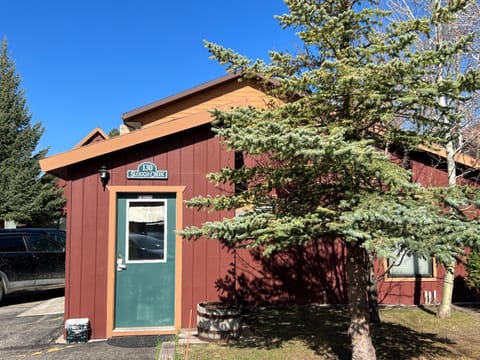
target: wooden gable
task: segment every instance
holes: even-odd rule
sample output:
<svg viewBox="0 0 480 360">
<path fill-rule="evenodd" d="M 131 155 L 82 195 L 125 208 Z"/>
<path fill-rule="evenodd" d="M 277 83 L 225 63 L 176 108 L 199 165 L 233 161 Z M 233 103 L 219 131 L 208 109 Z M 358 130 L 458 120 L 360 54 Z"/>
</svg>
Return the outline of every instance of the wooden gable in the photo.
<svg viewBox="0 0 480 360">
<path fill-rule="evenodd" d="M 259 84 L 253 80 L 240 81 L 240 75 L 228 75 L 216 80 L 129 112 L 123 115 L 124 122 L 132 131 L 122 135 L 99 142 L 92 142 L 63 153 L 51 156 L 40 161 L 41 169 L 64 179 L 68 178 L 68 167 L 75 164 L 119 151 L 127 150 L 131 147 L 210 123 L 213 120 L 209 111 L 215 109 L 227 110 L 233 107 L 245 106 L 264 107 L 272 100 L 261 88 Z"/>
<path fill-rule="evenodd" d="M 153 126 L 162 123 L 177 119 L 208 112 L 214 109 L 224 110 L 228 110 L 233 107 L 252 106 L 261 108 L 265 107 L 267 99 L 266 95 L 258 82 L 250 79 L 242 80 L 238 74 L 233 74 L 211 81 L 180 93 L 144 106 L 126 113 L 122 117 L 125 124 L 133 128 Z"/>
<path fill-rule="evenodd" d="M 81 140 L 75 147 L 76 148 L 88 145 L 92 143 L 94 143 L 102 141 L 108 139 L 109 137 L 102 129 L 98 127 L 94 129 Z"/>
</svg>

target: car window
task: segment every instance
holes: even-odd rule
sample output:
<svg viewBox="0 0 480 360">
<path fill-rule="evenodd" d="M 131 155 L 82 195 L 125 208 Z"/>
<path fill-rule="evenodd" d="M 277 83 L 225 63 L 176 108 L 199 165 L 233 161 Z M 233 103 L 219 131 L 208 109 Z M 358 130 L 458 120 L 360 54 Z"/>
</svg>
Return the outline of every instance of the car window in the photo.
<svg viewBox="0 0 480 360">
<path fill-rule="evenodd" d="M 64 232 L 58 231 L 55 232 L 51 231 L 53 232 L 48 232 L 49 236 L 59 243 L 64 244 L 66 243 L 66 236 Z"/>
<path fill-rule="evenodd" d="M 0 237 L 0 252 L 25 252 L 26 250 L 25 242 L 24 241 L 22 235 L 8 235 Z"/>
<path fill-rule="evenodd" d="M 59 252 L 63 251 L 63 246 L 57 242 L 53 241 L 47 236 L 43 234 L 29 234 L 28 237 L 30 245 L 32 251 L 45 252 Z"/>
</svg>

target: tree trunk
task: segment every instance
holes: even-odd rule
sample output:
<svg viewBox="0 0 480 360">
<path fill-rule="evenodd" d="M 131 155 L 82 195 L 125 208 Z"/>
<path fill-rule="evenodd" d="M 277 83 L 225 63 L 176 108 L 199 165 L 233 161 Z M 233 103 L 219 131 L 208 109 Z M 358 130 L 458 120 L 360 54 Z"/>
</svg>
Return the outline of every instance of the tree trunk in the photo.
<svg viewBox="0 0 480 360">
<path fill-rule="evenodd" d="M 437 317 L 443 319 L 451 316 L 451 307 L 453 294 L 454 282 L 454 275 L 455 261 L 445 268 L 445 274 L 443 284 L 442 297 L 441 302 L 436 315 Z"/>
<path fill-rule="evenodd" d="M 454 261 L 445 267 L 445 273 L 442 292 L 442 297 L 440 305 L 437 311 L 437 317 L 442 319 L 445 318 L 450 317 L 454 285 L 454 277 L 455 261 Z M 448 182 L 448 186 L 451 187 L 456 186 L 456 164 L 454 156 L 455 154 L 454 146 L 452 141 L 448 141 L 445 147 L 446 153 L 447 162 Z M 445 101 L 443 98 L 442 105 Z"/>
<path fill-rule="evenodd" d="M 373 345 L 370 333 L 369 313 L 369 309 L 367 301 L 366 269 L 367 261 L 367 256 L 364 249 L 360 248 L 357 244 L 347 244 L 347 248 L 348 252 L 347 257 L 346 271 L 347 275 L 347 289 L 349 305 L 349 309 L 351 320 L 349 330 L 349 334 L 351 338 L 352 352 L 352 360 L 375 360 L 376 356 L 375 349 Z"/>
<path fill-rule="evenodd" d="M 370 323 L 378 324 L 381 322 L 379 314 L 378 291 L 377 279 L 375 274 L 374 263 L 374 258 L 372 254 L 368 254 L 368 279 L 367 288 L 368 300 L 370 319 Z"/>
</svg>

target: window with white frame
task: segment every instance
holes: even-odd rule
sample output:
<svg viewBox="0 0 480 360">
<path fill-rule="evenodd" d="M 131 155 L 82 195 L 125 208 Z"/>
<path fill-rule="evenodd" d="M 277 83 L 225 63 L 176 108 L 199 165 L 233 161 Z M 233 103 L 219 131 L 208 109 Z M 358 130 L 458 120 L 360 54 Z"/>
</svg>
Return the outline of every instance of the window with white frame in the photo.
<svg viewBox="0 0 480 360">
<path fill-rule="evenodd" d="M 415 254 L 408 255 L 402 252 L 398 256 L 394 261 L 390 259 L 388 264 L 390 268 L 388 273 L 389 277 L 397 278 L 420 277 L 433 277 L 433 259 L 429 258 L 424 258 Z M 394 262 L 392 266 L 392 261 Z"/>
</svg>

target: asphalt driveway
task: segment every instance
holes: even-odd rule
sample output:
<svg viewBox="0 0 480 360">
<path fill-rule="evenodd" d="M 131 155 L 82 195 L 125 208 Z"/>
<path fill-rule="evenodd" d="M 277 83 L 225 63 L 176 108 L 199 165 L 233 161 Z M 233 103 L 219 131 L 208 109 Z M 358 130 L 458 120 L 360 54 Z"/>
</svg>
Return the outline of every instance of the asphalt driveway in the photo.
<svg viewBox="0 0 480 360">
<path fill-rule="evenodd" d="M 108 341 L 92 341 L 88 343 L 76 344 L 69 344 L 58 342 L 63 333 L 63 293 L 59 291 L 46 291 L 35 293 L 27 293 L 5 298 L 0 307 L 0 359 L 36 359 L 40 360 L 49 359 L 93 359 L 97 360 L 104 359 L 120 360 L 127 359 L 154 360 L 156 356 L 156 349 L 159 338 L 152 336 L 148 337 L 118 338 Z"/>
</svg>

